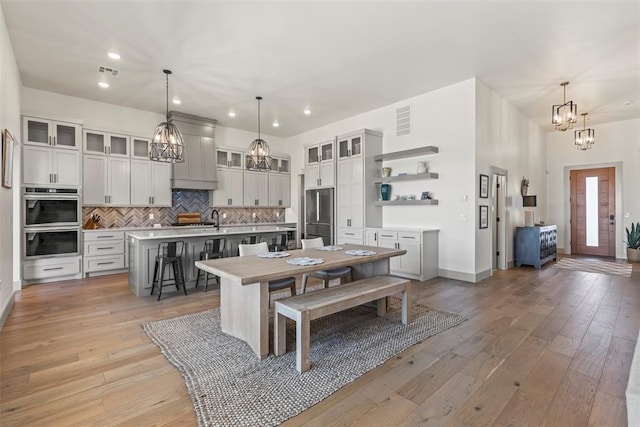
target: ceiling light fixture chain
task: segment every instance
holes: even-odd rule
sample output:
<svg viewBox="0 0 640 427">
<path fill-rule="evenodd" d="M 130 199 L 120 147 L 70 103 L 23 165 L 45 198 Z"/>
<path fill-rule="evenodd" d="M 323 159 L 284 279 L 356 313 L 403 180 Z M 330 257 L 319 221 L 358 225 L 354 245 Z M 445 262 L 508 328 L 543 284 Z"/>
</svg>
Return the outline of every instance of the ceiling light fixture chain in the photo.
<svg viewBox="0 0 640 427">
<path fill-rule="evenodd" d="M 258 96 L 255 98 L 258 102 L 258 138 L 249 145 L 246 155 L 246 169 L 254 171 L 267 171 L 271 170 L 271 162 L 270 149 L 266 141 L 261 138 L 261 103 L 262 97 Z"/>
<path fill-rule="evenodd" d="M 179 130 L 174 124 L 169 122 L 169 94 L 169 85 L 168 81 L 169 75 L 173 73 L 167 69 L 163 70 L 166 77 L 166 120 L 158 125 L 155 130 L 150 147 L 149 156 L 150 160 L 172 163 L 184 162 L 184 142 L 183 137 Z"/>
<path fill-rule="evenodd" d="M 591 148 L 591 147 L 595 142 L 595 130 L 590 128 L 586 128 L 586 117 L 589 113 L 582 113 L 583 119 L 583 129 L 574 132 L 575 138 L 575 142 L 576 148 L 583 151 Z"/>
<path fill-rule="evenodd" d="M 552 110 L 552 122 L 555 126 L 556 130 L 564 131 L 573 128 L 573 124 L 577 122 L 577 104 L 574 104 L 573 101 L 566 101 L 566 87 L 570 82 L 564 82 L 560 84 L 563 88 L 563 104 L 557 105 L 553 105 Z"/>
</svg>

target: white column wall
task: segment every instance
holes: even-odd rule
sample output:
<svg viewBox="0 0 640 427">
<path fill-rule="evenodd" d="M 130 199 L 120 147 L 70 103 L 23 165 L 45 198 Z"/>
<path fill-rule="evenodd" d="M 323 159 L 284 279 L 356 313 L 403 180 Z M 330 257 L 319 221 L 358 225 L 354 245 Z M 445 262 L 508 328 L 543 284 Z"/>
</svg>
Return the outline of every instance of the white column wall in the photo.
<svg viewBox="0 0 640 427">
<path fill-rule="evenodd" d="M 439 206 L 384 206 L 383 211 L 383 226 L 388 227 L 436 227 L 440 229 L 439 242 L 439 263 L 440 275 L 473 281 L 475 276 L 475 233 L 473 196 L 475 189 L 475 79 L 471 79 L 383 107 L 288 138 L 284 141 L 290 149 L 293 159 L 292 170 L 295 175 L 303 173 L 304 165 L 303 146 L 328 140 L 337 135 L 364 128 L 383 132 L 383 152 L 393 152 L 430 145 L 439 147 L 440 153 L 421 160 L 427 160 L 431 171 L 441 174 L 438 180 L 392 183 L 392 193 L 420 195 L 424 191 L 429 191 L 439 202 Z M 395 137 L 395 109 L 409 104 L 412 106 L 413 129 L 411 136 Z M 418 158 L 389 163 L 394 175 L 399 171 L 415 173 Z M 292 208 L 286 221 L 295 221 L 298 213 L 298 179 L 292 179 Z M 466 194 L 468 202 L 461 201 Z"/>
<path fill-rule="evenodd" d="M 588 167 L 598 167 L 615 166 L 623 170 L 617 171 L 616 178 L 617 205 L 616 258 L 626 258 L 626 234 L 623 229 L 640 220 L 640 118 L 622 121 L 587 126 L 595 129 L 596 141 L 590 150 L 582 151 L 575 149 L 573 131 L 562 132 L 556 131 L 547 134 L 547 166 L 548 170 L 547 187 L 547 212 L 548 222 L 558 224 L 558 246 L 568 253 L 570 252 L 570 231 L 569 182 L 568 177 L 570 169 L 580 169 Z"/>
<path fill-rule="evenodd" d="M 18 143 L 14 148 L 13 171 L 13 184 L 11 190 L 0 186 L 0 320 L 5 317 L 12 301 L 14 291 L 20 288 L 20 244 L 19 235 L 20 223 L 19 219 L 20 205 L 19 201 L 20 195 L 20 137 L 21 132 L 20 117 L 20 96 L 21 82 L 17 65 L 7 30 L 1 4 L 0 7 L 0 132 L 8 128 Z"/>
<path fill-rule="evenodd" d="M 513 237 L 515 233 L 515 227 L 524 225 L 524 212 L 520 190 L 520 184 L 523 176 L 530 180 L 528 195 L 537 195 L 537 206 L 535 210 L 536 221 L 552 222 L 547 218 L 545 201 L 547 192 L 545 133 L 522 113 L 482 82 L 477 81 L 476 161 L 475 192 L 476 205 L 487 205 L 491 208 L 491 191 L 489 199 L 479 199 L 479 174 L 487 175 L 491 178 L 491 166 L 507 170 L 506 230 L 507 234 L 506 238 L 507 262 L 514 260 L 513 245 Z M 489 221 L 489 229 L 479 229 L 479 208 L 475 209 L 475 219 L 476 273 L 483 277 L 491 272 L 493 252 L 489 250 L 492 243 L 493 224 Z"/>
</svg>

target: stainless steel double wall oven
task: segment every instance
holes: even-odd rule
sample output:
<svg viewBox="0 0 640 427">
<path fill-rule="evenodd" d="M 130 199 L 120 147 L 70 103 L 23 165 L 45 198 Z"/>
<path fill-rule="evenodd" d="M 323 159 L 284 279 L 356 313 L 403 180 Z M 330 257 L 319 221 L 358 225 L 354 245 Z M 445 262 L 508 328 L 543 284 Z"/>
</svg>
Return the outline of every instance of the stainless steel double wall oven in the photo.
<svg viewBox="0 0 640 427">
<path fill-rule="evenodd" d="M 23 236 L 24 259 L 27 260 L 48 257 L 75 255 L 80 255 L 81 221 L 81 201 L 78 189 L 25 187 L 23 195 L 23 223 L 24 227 Z"/>
</svg>

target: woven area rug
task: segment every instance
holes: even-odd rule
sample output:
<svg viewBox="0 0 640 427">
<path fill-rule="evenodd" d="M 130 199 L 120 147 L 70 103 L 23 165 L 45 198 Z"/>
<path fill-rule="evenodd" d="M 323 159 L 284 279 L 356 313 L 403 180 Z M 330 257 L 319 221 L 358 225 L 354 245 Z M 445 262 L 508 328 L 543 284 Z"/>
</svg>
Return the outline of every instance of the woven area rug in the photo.
<svg viewBox="0 0 640 427">
<path fill-rule="evenodd" d="M 623 276 L 626 277 L 631 277 L 632 271 L 632 267 L 630 264 L 626 264 L 590 259 L 589 260 L 568 258 L 564 258 L 553 264 L 554 268 L 597 273 Z"/>
<path fill-rule="evenodd" d="M 142 325 L 150 339 L 158 345 L 165 356 L 182 374 L 193 402 L 199 426 L 272 426 L 277 425 L 314 405 L 371 369 L 412 345 L 463 322 L 465 318 L 457 314 L 439 311 L 418 305 L 413 306 L 414 321 L 406 327 L 401 323 L 401 304 L 393 297 L 389 313 L 383 317 L 378 317 L 374 308 L 358 307 L 311 322 L 311 369 L 300 375 L 295 368 L 295 323 L 287 321 L 287 353 L 279 358 L 272 354 L 260 361 L 246 343 L 221 332 L 219 308 Z"/>
</svg>

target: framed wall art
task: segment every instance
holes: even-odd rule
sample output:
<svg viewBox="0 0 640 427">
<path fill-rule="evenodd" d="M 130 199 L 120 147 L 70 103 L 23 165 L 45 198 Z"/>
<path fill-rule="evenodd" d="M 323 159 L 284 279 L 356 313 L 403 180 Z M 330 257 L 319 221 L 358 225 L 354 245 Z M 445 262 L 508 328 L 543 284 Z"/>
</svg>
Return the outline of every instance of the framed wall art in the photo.
<svg viewBox="0 0 640 427">
<path fill-rule="evenodd" d="M 4 129 L 2 136 L 2 186 L 6 188 L 12 188 L 13 161 L 13 153 L 14 149 L 15 141 L 12 135 L 8 129 Z"/>
<path fill-rule="evenodd" d="M 480 205 L 479 208 L 479 228 L 482 229 L 488 228 L 488 206 L 486 205 Z"/>
<path fill-rule="evenodd" d="M 489 188 L 489 177 L 486 175 L 480 174 L 480 182 L 479 186 L 480 194 L 480 198 L 488 198 Z"/>
</svg>

